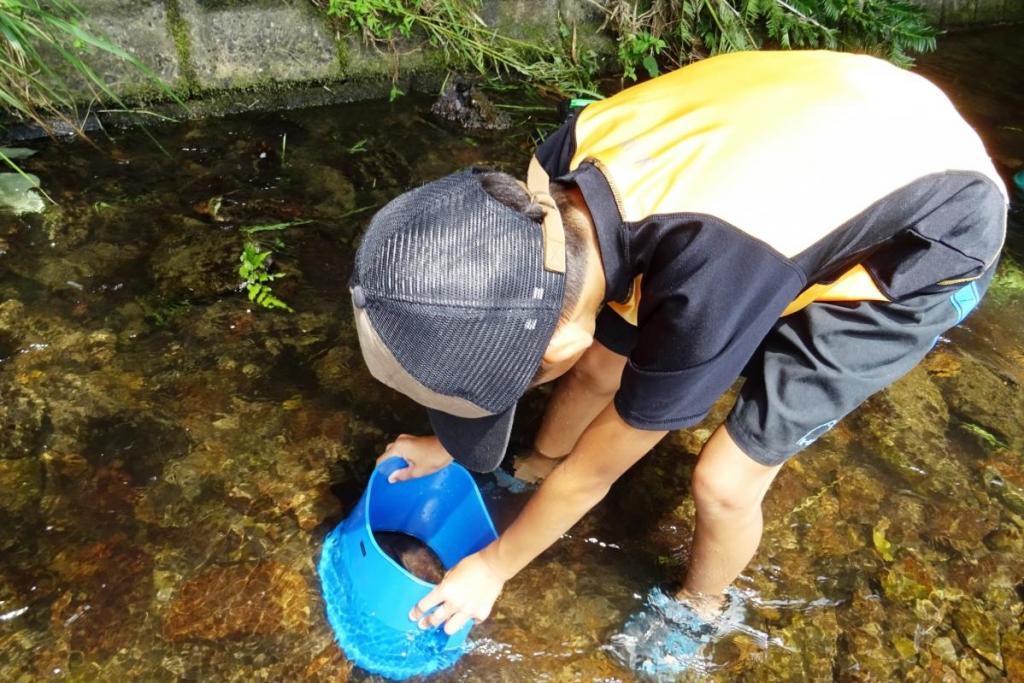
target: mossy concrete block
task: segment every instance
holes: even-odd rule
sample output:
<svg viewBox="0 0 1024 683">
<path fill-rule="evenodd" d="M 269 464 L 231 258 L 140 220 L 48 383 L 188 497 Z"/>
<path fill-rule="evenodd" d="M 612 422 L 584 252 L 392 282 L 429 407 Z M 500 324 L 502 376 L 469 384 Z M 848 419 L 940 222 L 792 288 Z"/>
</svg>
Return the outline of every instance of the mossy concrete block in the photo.
<svg viewBox="0 0 1024 683">
<path fill-rule="evenodd" d="M 997 23 L 1003 20 L 1005 14 L 1004 9 L 1004 0 L 977 0 L 977 7 L 974 19 L 974 23 L 979 24 L 990 24 Z"/>
<path fill-rule="evenodd" d="M 1005 0 L 1003 20 L 1007 22 L 1019 22 L 1024 21 L 1024 0 Z"/>
<path fill-rule="evenodd" d="M 928 21 L 934 25 L 941 25 L 942 21 L 943 9 L 944 0 L 918 0 L 916 4 L 922 6 L 927 12 Z M 1001 2 L 1003 0 L 997 0 Z"/>
<path fill-rule="evenodd" d="M 84 17 L 82 24 L 85 29 L 130 54 L 165 82 L 174 86 L 180 75 L 177 51 L 168 26 L 164 3 L 160 0 L 91 0 L 78 3 Z M 110 89 L 120 96 L 130 96 L 143 91 L 153 91 L 155 87 L 148 75 L 128 62 L 94 47 L 90 47 L 78 53 Z M 76 72 L 63 66 L 55 56 L 50 62 L 58 64 L 57 71 L 86 95 L 90 89 Z"/>
<path fill-rule="evenodd" d="M 615 39 L 609 30 L 598 30 L 605 22 L 606 14 L 598 7 L 585 0 L 559 0 L 559 11 L 562 22 L 571 30 L 575 28 L 577 49 L 584 50 L 593 50 L 600 55 L 614 54 L 616 50 Z M 939 3 L 943 0 L 932 0 Z"/>
<path fill-rule="evenodd" d="M 526 40 L 542 45 L 546 42 L 559 41 L 559 0 L 501 0 L 484 3 L 479 12 L 480 17 L 489 26 L 503 35 Z"/>
<path fill-rule="evenodd" d="M 422 41 L 403 39 L 396 41 L 394 53 L 385 48 L 377 48 L 366 44 L 359 35 L 350 35 L 343 38 L 343 48 L 338 50 L 344 54 L 344 71 L 346 77 L 392 79 L 396 74 L 404 77 L 411 72 L 427 69 L 436 64 L 438 70 L 445 71 L 441 63 L 441 54 Z"/>
<path fill-rule="evenodd" d="M 291 82 L 332 78 L 340 75 L 338 53 L 330 30 L 321 14 L 309 3 L 303 0 L 261 0 L 253 2 L 212 3 L 195 0 L 180 0 L 181 14 L 186 24 L 193 65 L 200 85 L 207 88 L 241 88 L 277 82 Z"/>
<path fill-rule="evenodd" d="M 977 11 L 977 4 L 979 0 L 944 0 L 943 21 L 943 27 L 951 27 L 971 25 L 975 22 L 975 18 Z"/>
</svg>

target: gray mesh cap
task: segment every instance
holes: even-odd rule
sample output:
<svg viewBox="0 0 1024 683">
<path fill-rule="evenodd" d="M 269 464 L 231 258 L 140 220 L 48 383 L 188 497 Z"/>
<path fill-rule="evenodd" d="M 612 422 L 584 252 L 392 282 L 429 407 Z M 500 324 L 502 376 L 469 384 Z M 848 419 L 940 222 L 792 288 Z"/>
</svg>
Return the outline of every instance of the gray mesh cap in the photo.
<svg viewBox="0 0 1024 683">
<path fill-rule="evenodd" d="M 560 315 L 564 293 L 564 259 L 561 271 L 545 267 L 545 237 L 549 220 L 542 226 L 491 197 L 480 184 L 480 170 L 464 170 L 395 197 L 373 217 L 357 252 L 350 285 L 356 325 L 364 359 L 374 377 L 427 407 L 430 421 L 443 446 L 462 464 L 478 472 L 492 471 L 499 465 L 507 446 L 516 404 L 537 371 Z"/>
</svg>

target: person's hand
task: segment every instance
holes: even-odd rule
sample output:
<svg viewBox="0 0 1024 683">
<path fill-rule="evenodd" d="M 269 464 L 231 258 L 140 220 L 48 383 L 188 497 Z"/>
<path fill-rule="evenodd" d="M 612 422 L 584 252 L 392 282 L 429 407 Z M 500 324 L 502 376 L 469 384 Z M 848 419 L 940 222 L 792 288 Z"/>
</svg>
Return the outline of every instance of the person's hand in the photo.
<svg viewBox="0 0 1024 683">
<path fill-rule="evenodd" d="M 425 629 L 444 625 L 444 630 L 448 635 L 456 634 L 471 618 L 479 623 L 487 618 L 506 581 L 486 557 L 487 548 L 480 552 L 468 556 L 458 563 L 432 591 L 415 605 L 409 615 L 410 619 L 419 622 L 420 628 Z"/>
<path fill-rule="evenodd" d="M 394 471 L 387 480 L 391 483 L 427 476 L 445 467 L 452 461 L 452 457 L 444 448 L 436 436 L 424 436 L 420 437 L 403 434 L 397 437 L 394 441 L 388 444 L 384 453 L 377 458 L 377 464 L 392 456 L 399 456 L 408 462 L 410 466 Z"/>
</svg>

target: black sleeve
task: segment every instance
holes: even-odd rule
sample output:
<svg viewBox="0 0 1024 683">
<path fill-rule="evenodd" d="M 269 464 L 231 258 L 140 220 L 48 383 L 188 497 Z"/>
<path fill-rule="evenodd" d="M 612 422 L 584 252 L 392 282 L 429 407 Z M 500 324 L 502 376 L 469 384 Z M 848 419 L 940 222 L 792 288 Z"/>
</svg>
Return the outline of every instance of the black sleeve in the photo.
<svg viewBox="0 0 1024 683">
<path fill-rule="evenodd" d="M 776 320 L 805 284 L 803 274 L 788 260 L 763 243 L 728 225 L 705 216 L 661 216 L 655 226 L 640 227 L 636 247 L 645 266 L 638 321 L 639 334 L 614 401 L 621 418 L 636 428 L 655 430 L 684 428 L 701 420 L 720 395 L 733 383 Z M 642 253 L 644 242 L 655 245 L 649 254 Z M 644 232 L 656 231 L 654 239 L 644 239 Z"/>
<path fill-rule="evenodd" d="M 551 178 L 557 178 L 568 173 L 570 163 L 576 151 L 575 125 L 578 113 L 582 109 L 573 109 L 561 126 L 547 137 L 538 147 L 535 153 L 542 166 Z"/>
</svg>

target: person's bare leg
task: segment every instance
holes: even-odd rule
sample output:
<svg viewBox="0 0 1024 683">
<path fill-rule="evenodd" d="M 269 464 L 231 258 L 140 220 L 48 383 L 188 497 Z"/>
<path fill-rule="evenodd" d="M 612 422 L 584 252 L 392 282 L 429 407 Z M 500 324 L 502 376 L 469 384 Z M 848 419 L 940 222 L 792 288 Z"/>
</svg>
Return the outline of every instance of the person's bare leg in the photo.
<svg viewBox="0 0 1024 683">
<path fill-rule="evenodd" d="M 705 616 L 713 615 L 721 605 L 723 593 L 750 562 L 760 543 L 763 525 L 761 503 L 781 465 L 770 467 L 755 462 L 737 446 L 724 427 L 720 426 L 704 446 L 693 476 L 693 495 L 697 511 L 689 566 L 682 588 L 677 597 L 685 600 Z"/>
<path fill-rule="evenodd" d="M 515 462 L 515 476 L 528 484 L 544 479 L 564 457 L 570 453 L 584 430 L 609 403 L 618 388 L 626 357 L 613 352 L 598 342 L 594 342 L 572 369 L 558 381 L 535 439 L 532 451 L 517 458 Z"/>
</svg>

